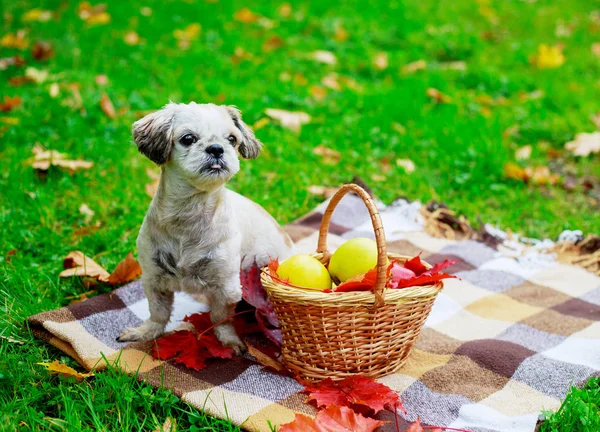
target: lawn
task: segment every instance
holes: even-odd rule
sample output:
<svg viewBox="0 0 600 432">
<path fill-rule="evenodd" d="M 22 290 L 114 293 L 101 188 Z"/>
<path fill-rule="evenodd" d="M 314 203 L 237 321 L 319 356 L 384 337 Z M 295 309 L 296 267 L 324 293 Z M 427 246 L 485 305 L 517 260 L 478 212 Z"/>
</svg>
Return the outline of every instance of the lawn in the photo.
<svg viewBox="0 0 600 432">
<path fill-rule="evenodd" d="M 564 229 L 580 229 L 587 233 L 600 233 L 599 198 L 600 159 L 595 155 L 577 158 L 562 147 L 578 133 L 597 129 L 591 118 L 600 112 L 600 44 L 600 2 L 596 0 L 506 0 L 402 1 L 344 2 L 330 7 L 328 2 L 155 1 L 106 1 L 106 11 L 90 11 L 72 1 L 3 1 L 0 58 L 21 54 L 28 65 L 0 70 L 0 98 L 19 96 L 23 104 L 0 114 L 0 221 L 2 228 L 0 263 L 1 335 L 23 343 L 0 339 L 0 421 L 9 431 L 17 428 L 69 430 L 152 430 L 169 415 L 178 418 L 180 430 L 232 429 L 228 422 L 217 422 L 192 411 L 166 391 L 153 389 L 112 372 L 100 374 L 93 380 L 80 385 L 49 375 L 34 363 L 68 358 L 34 339 L 22 325 L 26 316 L 68 304 L 71 298 L 88 290 L 77 281 L 58 281 L 62 259 L 70 250 L 81 250 L 110 270 L 135 246 L 136 235 L 150 200 L 145 190 L 155 166 L 138 153 L 129 135 L 132 121 L 172 100 L 237 104 L 266 147 L 260 158 L 246 162 L 230 186 L 261 204 L 284 224 L 305 213 L 323 199 L 308 192 L 309 186 L 337 186 L 358 174 L 384 202 L 402 195 L 423 201 L 441 200 L 473 221 L 481 220 L 535 237 L 554 237 Z M 93 163 L 93 168 L 71 174 L 56 168 L 41 176 L 29 163 L 35 143 Z M 307 112 L 312 118 L 298 133 L 266 120 L 266 108 Z M 545 174 L 535 184 L 505 177 L 507 162 L 523 167 L 547 167 L 560 178 L 554 185 Z M 543 43 L 559 52 L 552 68 L 541 68 L 535 57 Z M 54 54 L 46 61 L 34 60 L 30 48 L 39 40 L 51 42 Z M 341 153 L 341 160 L 332 166 L 312 151 L 319 144 Z M 329 65 L 313 58 L 317 49 L 332 52 L 338 62 Z M 115 106 L 114 119 L 106 115 L 99 102 L 105 93 Z M 531 144 L 531 157 L 517 161 L 515 151 Z M 412 159 L 416 169 L 409 174 L 395 160 Z M 28 67 L 33 82 L 18 83 Z M 79 210 L 84 203 L 95 213 L 86 215 Z M 24 29 L 24 38 L 10 38 Z"/>
</svg>

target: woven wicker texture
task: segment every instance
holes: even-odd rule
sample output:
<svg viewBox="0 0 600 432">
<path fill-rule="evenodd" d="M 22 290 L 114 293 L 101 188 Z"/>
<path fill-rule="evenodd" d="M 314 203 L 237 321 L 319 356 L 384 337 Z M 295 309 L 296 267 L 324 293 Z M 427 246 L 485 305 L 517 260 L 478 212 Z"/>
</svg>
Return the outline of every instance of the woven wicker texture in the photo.
<svg viewBox="0 0 600 432">
<path fill-rule="evenodd" d="M 344 186 L 332 197 L 322 219 L 316 257 L 327 265 L 331 254 L 327 249 L 327 235 L 331 216 L 336 206 L 346 193 L 352 192 L 362 198 L 369 211 L 373 225 L 378 249 L 377 279 L 372 292 L 352 292 L 326 293 L 295 288 L 278 282 L 270 277 L 267 269 L 263 269 L 261 280 L 275 308 L 283 334 L 282 358 L 285 365 L 305 379 L 320 380 L 325 378 L 340 379 L 357 373 L 377 378 L 393 373 L 402 367 L 414 343 L 418 337 L 435 299 L 443 286 L 441 282 L 434 285 L 399 289 L 385 289 L 387 258 L 405 261 L 408 257 L 386 253 L 385 237 L 379 213 L 370 196 L 358 185 L 350 184 Z"/>
</svg>

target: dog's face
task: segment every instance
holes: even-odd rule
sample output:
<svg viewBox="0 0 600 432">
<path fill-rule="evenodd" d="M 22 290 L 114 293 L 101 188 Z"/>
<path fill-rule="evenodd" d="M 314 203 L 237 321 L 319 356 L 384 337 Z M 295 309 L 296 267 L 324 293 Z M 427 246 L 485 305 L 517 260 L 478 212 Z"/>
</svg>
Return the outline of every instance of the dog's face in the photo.
<svg viewBox="0 0 600 432">
<path fill-rule="evenodd" d="M 258 141 L 249 127 L 242 121 L 240 111 L 233 107 L 191 103 L 187 104 L 170 103 L 160 110 L 148 115 L 133 124 L 133 136 L 140 152 L 159 165 L 171 166 L 187 178 L 189 182 L 199 188 L 213 187 L 224 183 L 239 171 L 239 163 L 238 154 L 245 158 L 256 158 L 260 151 L 262 144 Z"/>
</svg>

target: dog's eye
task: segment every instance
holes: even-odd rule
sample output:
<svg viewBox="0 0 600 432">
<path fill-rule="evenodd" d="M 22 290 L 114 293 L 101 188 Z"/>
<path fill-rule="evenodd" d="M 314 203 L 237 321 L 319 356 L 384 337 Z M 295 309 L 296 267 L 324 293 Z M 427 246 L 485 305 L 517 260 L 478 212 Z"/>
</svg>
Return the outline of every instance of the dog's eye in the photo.
<svg viewBox="0 0 600 432">
<path fill-rule="evenodd" d="M 237 138 L 233 135 L 229 135 L 228 140 L 232 145 L 235 145 L 237 141 Z"/>
<path fill-rule="evenodd" d="M 196 142 L 196 138 L 194 135 L 190 134 L 187 134 L 180 138 L 180 143 L 185 146 L 189 146 Z"/>
</svg>

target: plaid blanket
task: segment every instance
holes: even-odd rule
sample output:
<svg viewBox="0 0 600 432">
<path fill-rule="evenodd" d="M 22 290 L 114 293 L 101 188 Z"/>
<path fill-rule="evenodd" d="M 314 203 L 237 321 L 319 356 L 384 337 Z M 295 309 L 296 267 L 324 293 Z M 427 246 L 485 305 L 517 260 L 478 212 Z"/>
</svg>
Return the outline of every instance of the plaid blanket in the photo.
<svg viewBox="0 0 600 432">
<path fill-rule="evenodd" d="M 556 263 L 552 258 L 508 257 L 482 243 L 434 238 L 425 233 L 419 213 L 420 204 L 399 201 L 380 210 L 390 251 L 411 256 L 422 251 L 425 259 L 434 264 L 447 258 L 459 260 L 450 270 L 462 279 L 447 281 L 407 362 L 400 372 L 379 380 L 401 394 L 407 414 L 403 416 L 406 421 L 421 419 L 422 423 L 481 431 L 532 431 L 541 409 L 557 409 L 571 384 L 579 384 L 600 370 L 600 278 L 578 267 Z M 165 385 L 188 403 L 216 417 L 225 418 L 251 431 L 268 431 L 268 423 L 279 425 L 293 420 L 295 412 L 314 414 L 314 409 L 306 404 L 301 385 L 291 378 L 271 374 L 246 357 L 211 362 L 206 369 L 196 372 L 148 356 L 149 343 L 124 344 L 115 341 L 123 328 L 139 325 L 150 314 L 139 280 L 107 294 L 59 309 L 29 317 L 29 324 L 36 335 L 73 357 L 87 369 L 106 367 L 105 360 L 118 362 L 122 369 L 155 386 Z M 344 198 L 334 213 L 329 238 L 330 251 L 352 237 L 373 237 L 369 216 L 362 202 L 350 194 Z M 286 227 L 301 252 L 313 252 L 325 203 L 306 216 Z M 169 329 L 176 329 L 185 315 L 208 310 L 206 306 L 178 292 L 175 302 L 175 311 Z M 386 430 L 396 430 L 391 412 L 381 417 L 389 421 Z"/>
</svg>

